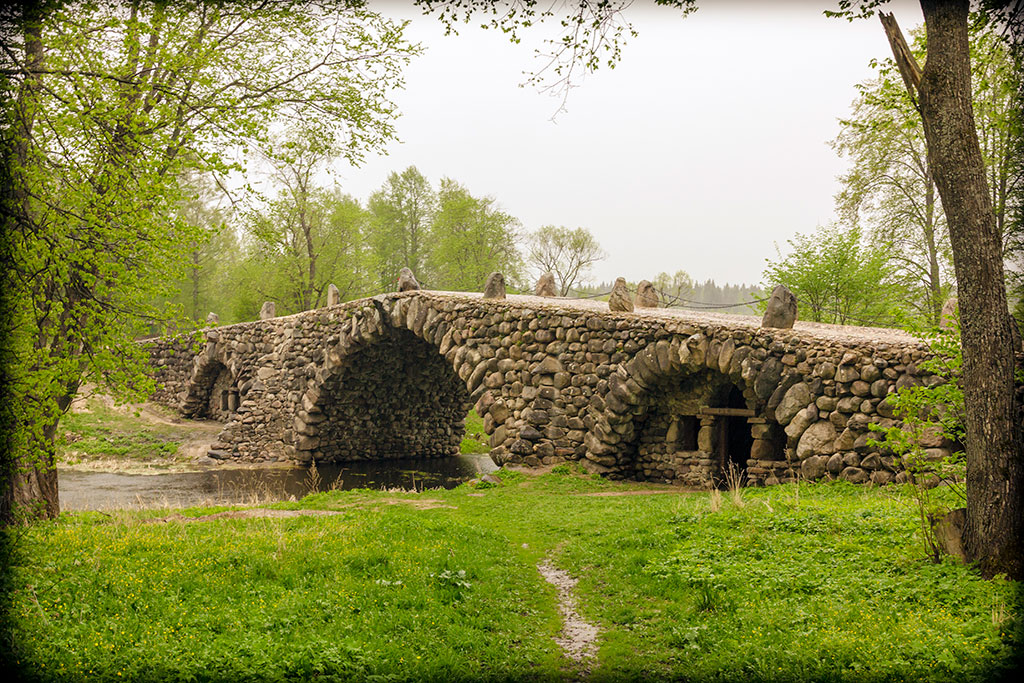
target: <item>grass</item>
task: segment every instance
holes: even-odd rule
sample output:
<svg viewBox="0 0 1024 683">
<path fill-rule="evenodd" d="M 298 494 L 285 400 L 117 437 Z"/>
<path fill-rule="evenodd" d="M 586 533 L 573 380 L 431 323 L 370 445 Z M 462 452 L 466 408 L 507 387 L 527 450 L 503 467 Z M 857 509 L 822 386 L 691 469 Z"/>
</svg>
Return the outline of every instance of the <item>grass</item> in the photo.
<svg viewBox="0 0 1024 683">
<path fill-rule="evenodd" d="M 61 419 L 58 457 L 62 463 L 73 464 L 100 459 L 119 459 L 140 462 L 165 461 L 176 453 L 181 444 L 195 434 L 195 428 L 190 424 L 174 425 L 139 419 L 138 415 L 111 407 L 97 399 L 88 399 L 85 404 L 89 412 L 70 412 Z"/>
<path fill-rule="evenodd" d="M 484 431 L 483 424 L 483 419 L 478 415 L 474 409 L 471 408 L 465 419 L 465 435 L 460 444 L 460 454 L 479 454 L 488 453 L 490 449 L 488 437 Z"/>
<path fill-rule="evenodd" d="M 745 489 L 741 508 L 724 495 L 713 513 L 708 492 L 607 496 L 643 487 L 585 477 L 568 464 L 542 476 L 503 471 L 500 486 L 411 493 L 356 491 L 319 493 L 276 508 L 331 511 L 330 516 L 145 523 L 159 512 L 80 513 L 26 530 L 10 577 L 13 634 L 18 665 L 41 680 L 425 680 L 570 680 L 575 674 L 553 642 L 561 627 L 554 591 L 539 575 L 535 564 L 546 557 L 578 579 L 579 612 L 602 630 L 593 680 L 778 681 L 985 681 L 1008 664 L 1020 632 L 1016 584 L 1004 580 L 982 581 L 972 569 L 951 563 L 930 564 L 921 557 L 909 494 L 898 487 L 868 488 L 839 483 Z M 194 518 L 215 510 L 193 509 L 184 514 Z"/>
</svg>

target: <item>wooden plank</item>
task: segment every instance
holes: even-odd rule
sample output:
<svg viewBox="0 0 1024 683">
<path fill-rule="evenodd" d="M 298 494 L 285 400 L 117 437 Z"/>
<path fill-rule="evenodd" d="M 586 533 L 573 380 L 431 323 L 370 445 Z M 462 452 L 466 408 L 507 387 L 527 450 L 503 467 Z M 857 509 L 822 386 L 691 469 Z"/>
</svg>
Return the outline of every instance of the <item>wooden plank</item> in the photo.
<svg viewBox="0 0 1024 683">
<path fill-rule="evenodd" d="M 728 408 L 704 407 L 700 407 L 700 414 L 706 416 L 741 417 L 754 417 L 756 413 L 750 409 Z"/>
</svg>

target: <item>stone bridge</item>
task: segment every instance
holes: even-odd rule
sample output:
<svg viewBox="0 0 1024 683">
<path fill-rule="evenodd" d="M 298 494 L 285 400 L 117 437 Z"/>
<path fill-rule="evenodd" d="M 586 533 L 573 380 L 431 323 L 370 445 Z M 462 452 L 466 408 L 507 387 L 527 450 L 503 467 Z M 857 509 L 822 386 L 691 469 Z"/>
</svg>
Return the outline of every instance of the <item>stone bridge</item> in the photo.
<svg viewBox="0 0 1024 683">
<path fill-rule="evenodd" d="M 793 329 L 761 328 L 759 318 L 658 308 L 613 314 L 603 302 L 509 295 L 506 299 L 485 299 L 477 294 L 416 291 L 381 295 L 283 317 L 206 329 L 194 336 L 151 340 L 150 353 L 160 387 L 154 397 L 190 417 L 217 419 L 225 424 L 210 455 L 223 460 L 317 462 L 420 456 L 447 456 L 457 453 L 470 407 L 483 416 L 494 462 L 536 466 L 575 461 L 608 476 L 696 484 L 720 480 L 731 463 L 756 484 L 826 477 L 885 483 L 898 477 L 898 461 L 869 444 L 869 424 L 896 425 L 887 396 L 901 386 L 942 381 L 919 369 L 927 347 L 901 331 L 797 322 Z M 938 440 L 929 445 L 939 457 L 952 445 Z"/>
</svg>

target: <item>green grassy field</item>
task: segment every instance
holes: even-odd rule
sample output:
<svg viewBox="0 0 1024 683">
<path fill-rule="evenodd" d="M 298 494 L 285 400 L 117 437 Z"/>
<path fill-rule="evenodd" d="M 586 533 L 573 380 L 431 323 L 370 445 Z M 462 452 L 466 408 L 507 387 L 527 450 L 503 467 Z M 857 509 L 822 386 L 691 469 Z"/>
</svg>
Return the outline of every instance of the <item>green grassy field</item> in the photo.
<svg viewBox="0 0 1024 683">
<path fill-rule="evenodd" d="M 61 420 L 58 455 L 62 464 L 72 465 L 99 460 L 117 460 L 130 463 L 148 463 L 155 466 L 170 466 L 181 444 L 196 436 L 198 428 L 195 422 L 183 421 L 179 424 L 172 423 L 173 412 L 150 403 L 145 406 L 149 419 L 140 418 L 139 411 L 126 408 L 115 408 L 96 397 L 83 400 L 85 411 L 69 411 Z"/>
<path fill-rule="evenodd" d="M 739 504 L 726 495 L 719 506 L 705 493 L 629 494 L 649 487 L 592 479 L 565 465 L 546 475 L 503 473 L 502 485 L 415 494 L 360 491 L 322 493 L 273 508 L 321 513 L 285 518 L 219 518 L 188 522 L 226 509 L 192 509 L 164 522 L 160 511 L 67 514 L 24 531 L 9 577 L 14 653 L 19 670 L 43 680 L 372 680 L 377 681 L 562 680 L 815 681 L 986 681 L 1006 667 L 1021 637 L 1016 583 L 982 580 L 968 567 L 924 561 L 908 493 L 896 487 L 868 488 L 842 484 L 793 485 L 744 491 Z M 554 640 L 562 628 L 555 589 L 543 580 L 535 565 L 546 557 L 576 578 L 579 613 L 601 629 L 596 659 L 583 670 L 565 658 Z"/>
</svg>

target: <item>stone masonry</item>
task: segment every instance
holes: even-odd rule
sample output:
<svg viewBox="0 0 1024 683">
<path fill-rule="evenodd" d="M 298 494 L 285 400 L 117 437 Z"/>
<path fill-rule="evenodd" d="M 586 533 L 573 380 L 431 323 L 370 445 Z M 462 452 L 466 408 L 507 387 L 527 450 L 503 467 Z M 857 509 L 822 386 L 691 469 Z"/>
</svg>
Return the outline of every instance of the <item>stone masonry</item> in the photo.
<svg viewBox="0 0 1024 683">
<path fill-rule="evenodd" d="M 466 413 L 473 404 L 483 419 L 495 462 L 539 466 L 575 460 L 606 476 L 695 484 L 719 480 L 730 465 L 741 469 L 754 484 L 829 477 L 885 484 L 899 475 L 896 459 L 869 444 L 869 424 L 896 425 L 887 396 L 901 386 L 941 381 L 919 370 L 927 348 L 902 331 L 797 322 L 793 329 L 768 329 L 755 317 L 656 309 L 611 313 L 603 302 L 509 295 L 507 299 L 482 299 L 479 294 L 408 291 L 349 302 L 289 316 L 208 329 L 190 338 L 166 338 L 149 342 L 156 378 L 162 387 L 153 399 L 180 409 L 185 416 L 217 419 L 225 423 L 211 456 L 242 461 L 332 461 L 410 456 L 444 456 L 457 453 Z M 953 446 L 938 439 L 928 445 L 938 457 Z"/>
</svg>

